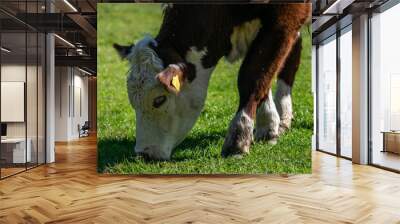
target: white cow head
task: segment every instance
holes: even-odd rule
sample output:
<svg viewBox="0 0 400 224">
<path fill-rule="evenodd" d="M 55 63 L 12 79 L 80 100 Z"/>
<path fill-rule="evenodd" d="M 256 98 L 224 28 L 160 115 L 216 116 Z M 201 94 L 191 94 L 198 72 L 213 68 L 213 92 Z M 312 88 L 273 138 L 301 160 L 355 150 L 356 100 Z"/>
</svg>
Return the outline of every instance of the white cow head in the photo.
<svg viewBox="0 0 400 224">
<path fill-rule="evenodd" d="M 114 46 L 118 51 L 122 58 L 128 59 L 131 67 L 128 73 L 127 82 L 128 93 L 130 102 L 136 113 L 136 139 L 135 152 L 150 158 L 160 160 L 169 160 L 174 147 L 178 145 L 185 137 L 192 128 L 204 105 L 209 77 L 197 78 L 190 83 L 185 77 L 177 65 L 163 65 L 163 60 L 159 58 L 154 49 L 157 45 L 156 41 L 150 37 L 146 37 L 135 45 L 126 47 L 115 44 Z M 204 52 L 194 52 L 188 52 L 187 59 L 191 59 L 196 67 L 196 72 L 198 72 L 198 67 Z"/>
</svg>

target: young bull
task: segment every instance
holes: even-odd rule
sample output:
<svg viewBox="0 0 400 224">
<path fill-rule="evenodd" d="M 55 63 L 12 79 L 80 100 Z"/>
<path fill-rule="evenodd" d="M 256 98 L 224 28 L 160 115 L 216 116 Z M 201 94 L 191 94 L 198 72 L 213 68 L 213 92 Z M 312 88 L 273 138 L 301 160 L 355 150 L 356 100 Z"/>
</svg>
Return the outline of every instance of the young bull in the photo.
<svg viewBox="0 0 400 224">
<path fill-rule="evenodd" d="M 311 10 L 311 4 L 299 4 L 255 5 L 170 5 L 165 9 L 163 23 L 156 38 L 146 37 L 135 45 L 127 46 L 114 45 L 121 57 L 129 60 L 131 65 L 127 80 L 129 99 L 136 112 L 136 141 L 135 152 L 154 159 L 169 160 L 172 151 L 185 137 L 194 125 L 203 108 L 206 99 L 208 83 L 212 72 L 220 59 L 224 56 L 230 63 L 244 56 L 238 77 L 238 83 L 240 102 L 235 116 L 231 122 L 225 140 L 222 151 L 223 156 L 235 155 L 248 153 L 253 139 L 254 120 L 256 120 L 255 139 L 274 142 L 280 134 L 290 127 L 292 117 L 291 87 L 300 62 L 301 42 L 299 31 L 309 18 Z M 272 79 L 278 74 L 277 90 L 274 103 L 271 91 Z"/>
</svg>

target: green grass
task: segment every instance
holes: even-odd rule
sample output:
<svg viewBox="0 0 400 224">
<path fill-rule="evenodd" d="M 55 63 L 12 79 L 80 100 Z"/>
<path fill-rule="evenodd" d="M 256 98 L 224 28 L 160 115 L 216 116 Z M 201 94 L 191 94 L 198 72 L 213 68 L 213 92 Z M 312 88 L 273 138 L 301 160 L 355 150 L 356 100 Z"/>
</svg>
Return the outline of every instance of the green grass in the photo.
<svg viewBox="0 0 400 224">
<path fill-rule="evenodd" d="M 157 5 L 141 4 L 98 4 L 98 171 L 117 174 L 204 174 L 221 173 L 238 174 L 293 173 L 311 173 L 311 140 L 313 125 L 313 103 L 311 91 L 311 46 L 310 35 L 305 28 L 303 31 L 304 37 L 302 61 L 293 90 L 294 112 L 295 119 L 292 128 L 278 140 L 278 144 L 273 146 L 263 142 L 257 142 L 251 146 L 251 153 L 242 159 L 228 158 L 222 158 L 220 154 L 227 128 L 230 121 L 233 117 L 238 105 L 238 93 L 236 85 L 237 73 L 240 63 L 228 64 L 222 59 L 213 74 L 209 87 L 206 105 L 193 129 L 183 143 L 177 147 L 173 153 L 171 161 L 162 162 L 158 161 L 146 161 L 135 158 L 133 150 L 135 143 L 135 114 L 128 101 L 126 86 L 126 74 L 128 70 L 128 63 L 120 60 L 117 54 L 112 47 L 112 43 L 126 44 L 138 41 L 146 34 L 156 35 L 162 20 L 161 7 Z"/>
</svg>

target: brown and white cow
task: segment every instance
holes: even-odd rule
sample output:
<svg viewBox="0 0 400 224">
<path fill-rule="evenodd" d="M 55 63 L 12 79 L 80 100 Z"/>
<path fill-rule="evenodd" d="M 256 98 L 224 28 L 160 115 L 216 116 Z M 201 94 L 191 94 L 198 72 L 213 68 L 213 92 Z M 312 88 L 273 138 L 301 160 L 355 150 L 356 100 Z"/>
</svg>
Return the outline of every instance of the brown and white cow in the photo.
<svg viewBox="0 0 400 224">
<path fill-rule="evenodd" d="M 146 37 L 134 45 L 127 46 L 113 45 L 122 57 L 130 61 L 131 67 L 127 80 L 129 99 L 136 113 L 136 139 L 135 152 L 154 159 L 168 160 L 174 148 L 183 140 L 194 125 L 203 108 L 206 98 L 208 85 L 211 74 L 220 59 L 224 56 L 230 63 L 244 57 L 238 76 L 238 85 L 240 100 L 237 112 L 230 124 L 222 150 L 222 156 L 247 154 L 253 139 L 254 122 L 256 125 L 254 133 L 256 140 L 268 140 L 274 143 L 280 134 L 290 127 L 293 116 L 292 112 L 291 89 L 300 61 L 301 45 L 300 29 L 310 17 L 311 5 L 305 2 L 297 4 L 229 5 L 185 5 L 181 4 L 169 5 L 164 11 L 164 18 L 159 33 L 155 38 Z M 274 102 L 271 90 L 272 81 L 276 75 L 278 76 L 276 97 Z"/>
</svg>

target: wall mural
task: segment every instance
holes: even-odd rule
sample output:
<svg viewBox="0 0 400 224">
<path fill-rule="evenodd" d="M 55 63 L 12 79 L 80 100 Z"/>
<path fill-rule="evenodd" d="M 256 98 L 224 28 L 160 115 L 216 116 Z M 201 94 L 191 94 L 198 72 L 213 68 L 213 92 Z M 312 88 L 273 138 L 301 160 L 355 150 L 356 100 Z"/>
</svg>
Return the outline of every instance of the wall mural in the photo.
<svg viewBox="0 0 400 224">
<path fill-rule="evenodd" d="M 254 174 L 311 173 L 311 138 L 313 130 L 313 100 L 311 90 L 311 35 L 308 30 L 311 14 L 311 4 L 215 5 L 127 4 L 99 3 L 97 7 L 98 13 L 98 171 L 102 173 L 121 174 Z M 284 22 L 289 18 L 291 23 Z"/>
</svg>

